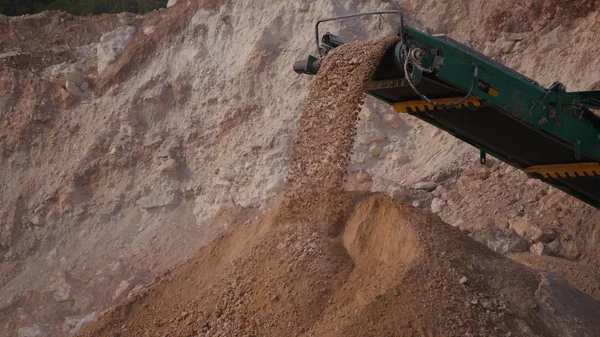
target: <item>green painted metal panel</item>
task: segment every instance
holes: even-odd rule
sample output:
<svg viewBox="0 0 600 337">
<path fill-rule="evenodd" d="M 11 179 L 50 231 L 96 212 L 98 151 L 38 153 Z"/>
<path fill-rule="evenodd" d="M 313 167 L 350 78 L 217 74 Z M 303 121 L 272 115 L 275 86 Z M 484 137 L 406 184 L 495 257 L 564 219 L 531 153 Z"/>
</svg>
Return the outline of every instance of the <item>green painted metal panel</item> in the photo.
<svg viewBox="0 0 600 337">
<path fill-rule="evenodd" d="M 586 154 L 600 161 L 600 132 L 591 124 L 568 113 L 571 104 L 576 104 L 587 98 L 591 99 L 600 100 L 600 91 L 593 91 L 568 93 L 563 90 L 551 91 L 541 86 L 536 82 L 498 63 L 447 37 L 430 35 L 411 28 L 407 28 L 406 45 L 425 50 L 427 54 L 422 61 L 424 68 L 432 65 L 435 56 L 443 58 L 443 65 L 433 72 L 434 77 L 466 92 L 470 89 L 473 81 L 474 66 L 477 66 L 479 81 L 488 84 L 497 90 L 499 94 L 494 96 L 478 87 L 474 91 L 473 95 L 481 98 L 489 104 L 515 116 L 532 127 L 541 130 L 557 137 L 574 148 L 573 161 L 577 160 L 581 154 Z M 597 107 L 592 102 L 586 106 Z"/>
</svg>

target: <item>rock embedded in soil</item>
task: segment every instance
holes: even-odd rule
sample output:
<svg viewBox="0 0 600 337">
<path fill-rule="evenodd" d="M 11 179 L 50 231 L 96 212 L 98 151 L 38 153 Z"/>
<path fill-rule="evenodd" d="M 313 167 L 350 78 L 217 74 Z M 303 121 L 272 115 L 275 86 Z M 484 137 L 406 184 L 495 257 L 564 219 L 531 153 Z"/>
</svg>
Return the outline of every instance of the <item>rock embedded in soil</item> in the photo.
<svg viewBox="0 0 600 337">
<path fill-rule="evenodd" d="M 487 246 L 496 252 L 505 255 L 511 253 L 523 252 L 528 250 L 529 245 L 525 239 L 520 236 L 512 229 L 503 229 L 495 227 L 491 227 L 480 231 L 475 232 L 472 236 L 473 239 Z"/>
<path fill-rule="evenodd" d="M 435 182 L 428 181 L 424 181 L 416 184 L 414 186 L 415 189 L 419 189 L 428 191 L 432 191 L 436 189 L 437 185 Z"/>
<path fill-rule="evenodd" d="M 547 245 L 541 242 L 539 242 L 534 244 L 530 247 L 530 251 L 534 254 L 539 256 L 546 255 L 550 255 L 551 252 Z"/>
</svg>

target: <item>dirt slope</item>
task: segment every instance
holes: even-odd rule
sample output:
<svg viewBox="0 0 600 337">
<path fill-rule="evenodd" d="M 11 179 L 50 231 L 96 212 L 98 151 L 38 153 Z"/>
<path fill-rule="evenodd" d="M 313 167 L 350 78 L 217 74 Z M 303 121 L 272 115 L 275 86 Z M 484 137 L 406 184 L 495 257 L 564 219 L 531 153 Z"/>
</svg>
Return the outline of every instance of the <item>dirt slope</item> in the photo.
<svg viewBox="0 0 600 337">
<path fill-rule="evenodd" d="M 383 195 L 356 196 L 342 235 L 331 237 L 323 228 L 306 223 L 272 223 L 268 217 L 218 240 L 202 250 L 190 261 L 176 268 L 127 303 L 111 310 L 81 336 L 133 335 L 184 336 L 203 334 L 210 336 L 276 336 L 280 335 L 345 336 L 409 336 L 422 335 L 463 336 L 467 333 L 485 336 L 544 336 L 594 336 L 600 333 L 597 317 L 600 313 L 600 304 L 591 297 L 549 274 L 537 272 L 489 250 L 435 217 L 396 202 Z"/>
<path fill-rule="evenodd" d="M 77 330 L 175 264 L 184 261 L 215 238 L 249 222 L 271 206 L 269 200 L 282 191 L 304 96 L 308 94 L 310 78 L 291 73 L 292 62 L 314 52 L 313 32 L 315 19 L 375 9 L 404 9 L 411 23 L 453 36 L 547 85 L 561 79 L 572 90 L 593 89 L 600 77 L 599 41 L 600 23 L 597 1 L 581 0 L 558 5 L 553 1 L 426 1 L 334 0 L 281 2 L 179 0 L 175 6 L 141 16 L 127 14 L 80 17 L 54 12 L 15 18 L 0 17 L 0 305 L 0 337 L 33 334 L 65 336 Z M 500 163 L 480 168 L 476 151 L 440 131 L 411 119 L 393 114 L 385 107 L 369 100 L 359 114 L 357 138 L 350 161 L 347 189 L 381 192 L 419 208 L 436 212 L 443 220 L 469 234 L 518 224 L 554 230 L 556 237 L 546 248 L 572 268 L 577 268 L 591 282 L 568 281 L 596 297 L 594 281 L 600 275 L 599 212 Z M 350 39 L 364 39 L 395 32 L 398 22 L 392 17 L 376 17 L 323 26 Z M 434 191 L 413 188 L 422 181 L 438 185 Z M 525 251 L 534 242 L 523 236 Z"/>
</svg>

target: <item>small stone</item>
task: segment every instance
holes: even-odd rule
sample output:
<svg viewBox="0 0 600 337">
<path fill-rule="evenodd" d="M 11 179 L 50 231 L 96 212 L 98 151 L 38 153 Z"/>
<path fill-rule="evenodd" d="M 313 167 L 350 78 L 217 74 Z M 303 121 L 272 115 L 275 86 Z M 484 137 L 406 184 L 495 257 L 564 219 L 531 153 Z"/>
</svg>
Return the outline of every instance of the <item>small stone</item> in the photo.
<svg viewBox="0 0 600 337">
<path fill-rule="evenodd" d="M 358 135 L 357 140 L 358 144 L 361 144 L 366 145 L 374 143 L 383 142 L 386 138 L 386 136 L 379 130 L 374 127 L 371 128 L 363 132 Z"/>
<path fill-rule="evenodd" d="M 71 285 L 67 283 L 67 281 L 63 279 L 60 279 L 59 281 L 54 284 L 55 292 L 54 290 L 53 296 L 54 300 L 58 302 L 64 302 L 70 300 L 73 294 L 73 289 Z"/>
<path fill-rule="evenodd" d="M 540 242 L 534 244 L 530 247 L 530 251 L 534 254 L 540 256 L 544 255 L 548 255 L 550 254 L 550 250 L 549 249 L 544 243 Z"/>
<path fill-rule="evenodd" d="M 535 224 L 534 221 L 530 220 L 526 215 L 521 217 L 517 217 L 509 221 L 510 228 L 514 229 L 518 234 L 531 242 L 536 238 L 546 238 L 546 236 L 542 234 L 542 229 Z"/>
<path fill-rule="evenodd" d="M 112 272 L 117 272 L 122 269 L 123 265 L 121 262 L 117 261 L 109 265 L 109 267 Z"/>
<path fill-rule="evenodd" d="M 472 306 L 473 305 L 477 305 L 479 301 L 477 300 L 479 299 L 475 299 L 471 301 Z"/>
<path fill-rule="evenodd" d="M 131 290 L 127 296 L 128 300 L 129 299 L 136 297 L 138 295 L 143 293 L 144 286 L 142 284 L 138 284 Z"/>
<path fill-rule="evenodd" d="M 238 176 L 238 174 L 234 169 L 230 168 L 222 168 L 219 172 L 219 177 L 224 180 L 227 181 L 231 182 L 232 181 Z"/>
<path fill-rule="evenodd" d="M 80 87 L 77 86 L 73 81 L 67 80 L 65 84 L 66 90 L 71 94 L 75 96 L 82 97 L 84 94 Z"/>
<path fill-rule="evenodd" d="M 420 182 L 414 185 L 414 188 L 417 189 L 423 190 L 432 191 L 437 187 L 437 184 L 435 182 L 427 181 L 422 181 L 424 182 Z"/>
<path fill-rule="evenodd" d="M 89 82 L 85 81 L 83 81 L 80 86 L 81 89 L 84 93 L 88 91 L 90 87 Z"/>
<path fill-rule="evenodd" d="M 409 163 L 411 160 L 410 156 L 406 154 L 402 153 L 400 154 L 392 154 L 390 160 L 390 161 L 399 164 L 397 165 L 401 165 Z"/>
<path fill-rule="evenodd" d="M 157 27 L 155 26 L 149 26 L 147 27 L 143 30 L 143 33 L 148 36 L 153 34 L 156 30 Z"/>
<path fill-rule="evenodd" d="M 14 257 L 14 252 L 12 251 L 8 251 L 8 252 L 4 254 L 4 259 L 9 260 Z"/>
<path fill-rule="evenodd" d="M 509 228 L 509 224 L 507 216 L 503 213 L 499 213 L 495 215 L 493 220 L 495 228 L 496 227 L 502 229 L 507 229 Z"/>
<path fill-rule="evenodd" d="M 130 289 L 131 284 L 129 281 L 125 280 L 121 282 L 117 288 L 113 296 L 113 299 L 116 299 L 122 295 L 126 291 Z"/>
<path fill-rule="evenodd" d="M 561 245 L 560 240 L 554 240 L 547 245 L 550 250 L 552 254 L 559 254 L 560 250 L 561 252 Z"/>
<path fill-rule="evenodd" d="M 63 327 L 63 331 L 67 332 L 68 331 L 70 330 L 80 321 L 81 317 L 75 316 L 69 316 L 67 317 L 66 317 L 62 325 Z"/>
<path fill-rule="evenodd" d="M 123 124 L 120 128 L 120 133 L 125 136 L 128 137 L 133 137 L 135 134 L 135 130 L 131 125 L 127 124 Z"/>
<path fill-rule="evenodd" d="M 419 207 L 420 205 L 420 201 L 416 200 L 412 202 L 412 206 L 415 207 Z"/>
<path fill-rule="evenodd" d="M 169 8 L 177 4 L 178 0 L 169 0 L 167 4 L 167 8 Z"/>
<path fill-rule="evenodd" d="M 158 168 L 158 172 L 159 171 L 163 173 L 175 172 L 177 169 L 177 162 L 172 158 L 168 158 L 167 160 L 162 163 L 161 164 Z"/>
<path fill-rule="evenodd" d="M 446 205 L 446 202 L 439 198 L 435 197 L 432 201 L 431 206 L 431 211 L 436 214 L 441 212 Z"/>
<path fill-rule="evenodd" d="M 39 326 L 35 325 L 32 325 L 34 326 L 19 328 L 17 332 L 18 336 L 19 337 L 31 337 L 42 336 L 42 332 Z"/>
<path fill-rule="evenodd" d="M 466 276 L 462 276 L 459 281 L 460 284 L 464 284 L 468 282 L 468 280 Z"/>
<path fill-rule="evenodd" d="M 207 328 L 208 326 L 208 324 L 204 318 L 199 318 L 197 321 L 198 327 L 201 329 Z"/>
<path fill-rule="evenodd" d="M 365 183 L 372 182 L 373 180 L 371 176 L 365 171 L 363 170 L 361 170 L 357 173 L 356 178 L 357 182 L 361 183 Z"/>
<path fill-rule="evenodd" d="M 178 197 L 174 192 L 154 192 L 149 195 L 141 198 L 136 201 L 136 204 L 145 210 L 169 206 L 176 206 L 181 202 Z"/>
<path fill-rule="evenodd" d="M 483 168 L 478 170 L 477 170 L 475 174 L 475 177 L 480 180 L 485 180 L 489 178 L 490 176 L 490 170 L 488 169 Z"/>
<path fill-rule="evenodd" d="M 506 54 L 510 53 L 513 49 L 516 43 L 516 41 L 512 40 L 508 40 L 501 42 L 501 43 L 500 47 L 502 52 Z"/>
<path fill-rule="evenodd" d="M 69 123 L 68 130 L 68 132 L 73 133 L 77 132 L 80 128 L 80 127 L 79 123 L 71 121 L 73 122 Z"/>
<path fill-rule="evenodd" d="M 44 224 L 41 216 L 36 214 L 37 215 L 32 216 L 30 220 L 31 223 L 35 226 L 43 226 Z"/>
<path fill-rule="evenodd" d="M 100 41 L 96 48 L 98 60 L 98 73 L 102 72 L 111 64 L 116 61 L 133 37 L 136 31 L 136 27 L 132 26 L 123 26 L 113 31 L 105 33 L 101 36 Z"/>
<path fill-rule="evenodd" d="M 95 321 L 98 316 L 97 312 L 92 312 L 79 321 L 75 327 L 70 331 L 71 334 L 75 334 L 79 332 L 84 328 L 86 327 L 94 321 Z"/>
<path fill-rule="evenodd" d="M 385 146 L 380 153 L 379 156 L 380 159 L 384 158 L 393 151 L 394 148 L 392 144 L 388 144 L 390 145 Z"/>
<path fill-rule="evenodd" d="M 308 11 L 310 7 L 310 3 L 307 1 L 297 1 L 296 3 L 296 7 L 299 12 L 306 12 Z"/>
<path fill-rule="evenodd" d="M 440 197 L 445 191 L 444 187 L 441 185 L 439 185 L 431 192 L 433 196 L 438 197 Z"/>
<path fill-rule="evenodd" d="M 377 144 L 373 144 L 369 149 L 369 153 L 374 157 L 379 157 L 383 150 L 381 146 Z"/>
<path fill-rule="evenodd" d="M 487 246 L 491 249 L 500 254 L 506 254 L 527 251 L 529 245 L 527 241 L 516 233 L 513 229 L 505 229 L 494 227 L 490 227 L 476 232 L 472 235 L 473 239 Z"/>
<path fill-rule="evenodd" d="M 554 230 L 547 228 L 543 228 L 533 237 L 533 241 L 536 242 L 549 243 L 555 240 L 556 236 L 556 234 Z"/>
<path fill-rule="evenodd" d="M 494 308 L 491 301 L 487 300 L 482 300 L 481 303 L 482 308 L 489 311 L 493 311 L 494 309 Z"/>
<path fill-rule="evenodd" d="M 383 120 L 384 124 L 396 129 L 400 128 L 402 126 L 402 122 L 400 118 L 397 113 L 391 113 L 384 115 Z"/>
</svg>

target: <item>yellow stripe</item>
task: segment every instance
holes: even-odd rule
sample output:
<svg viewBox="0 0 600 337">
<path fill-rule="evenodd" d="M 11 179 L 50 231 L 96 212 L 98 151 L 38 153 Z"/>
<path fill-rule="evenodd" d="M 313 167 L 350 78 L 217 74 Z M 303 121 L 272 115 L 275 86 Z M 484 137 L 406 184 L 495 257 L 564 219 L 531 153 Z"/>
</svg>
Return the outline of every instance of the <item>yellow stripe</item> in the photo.
<svg viewBox="0 0 600 337">
<path fill-rule="evenodd" d="M 495 88 L 494 87 L 490 87 L 488 92 L 491 96 L 496 97 L 500 96 L 499 95 L 499 91 Z"/>
<path fill-rule="evenodd" d="M 600 163 L 592 162 L 586 163 L 571 163 L 563 164 L 541 165 L 532 166 L 523 170 L 527 173 L 536 173 L 541 175 L 546 178 L 571 178 L 587 176 L 600 176 Z"/>
<path fill-rule="evenodd" d="M 408 101 L 395 103 L 392 105 L 395 110 L 400 113 L 406 113 L 410 109 L 414 112 L 418 111 L 422 112 L 426 111 L 426 108 L 433 110 L 434 106 L 422 100 L 416 100 L 412 101 Z M 433 101 L 439 104 L 446 105 L 453 104 L 459 102 L 463 97 L 454 98 L 445 98 L 433 99 Z M 470 103 L 477 107 L 481 106 L 481 101 L 475 97 L 471 97 L 460 106 L 456 108 L 467 107 L 469 103 Z"/>
</svg>

